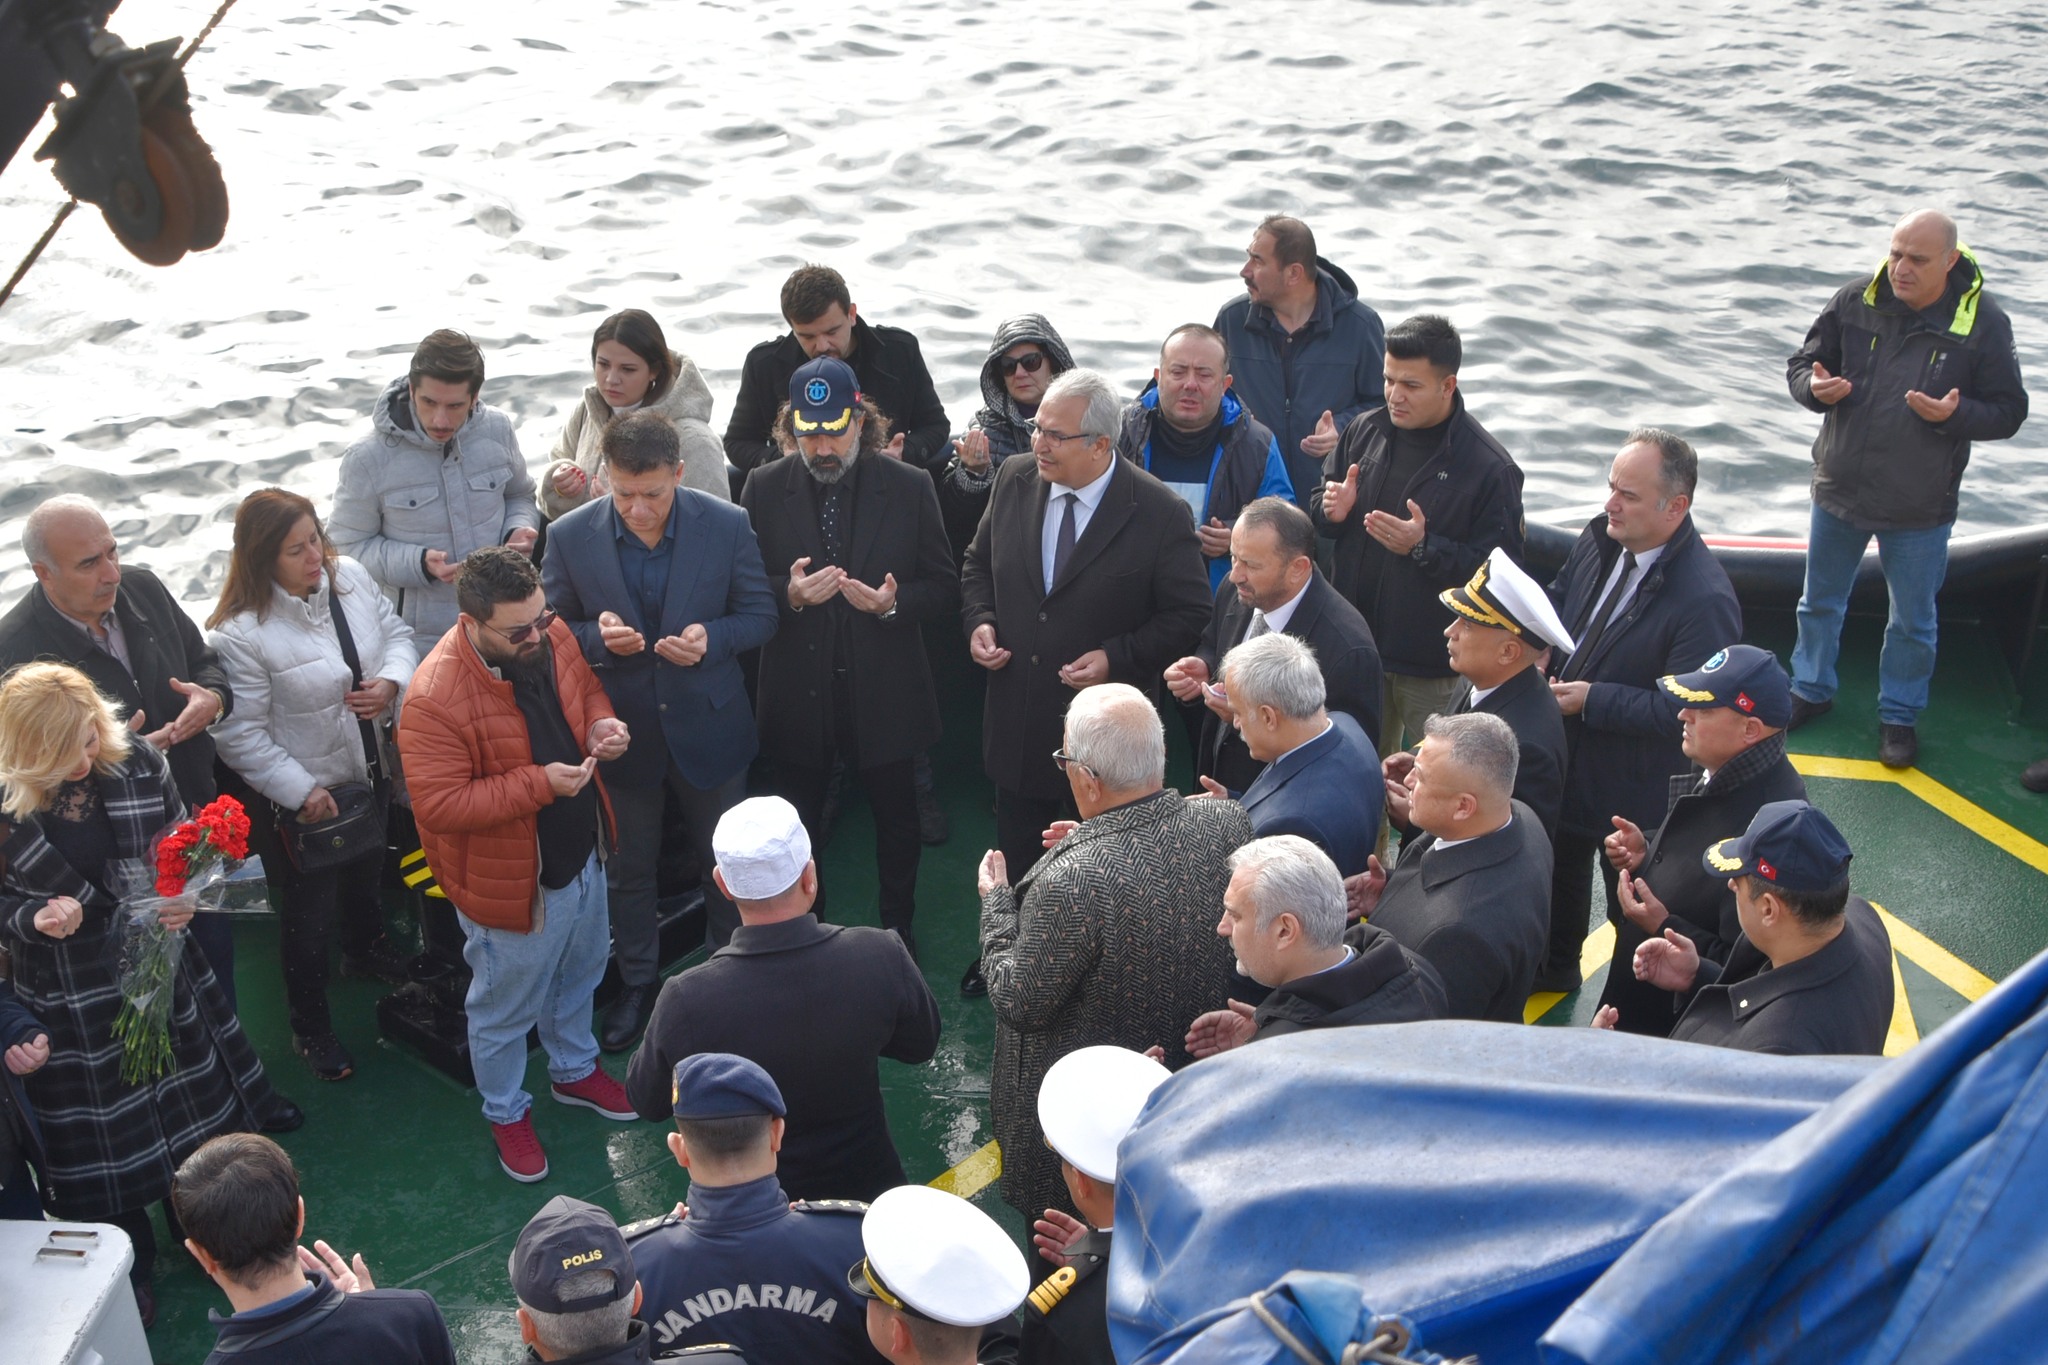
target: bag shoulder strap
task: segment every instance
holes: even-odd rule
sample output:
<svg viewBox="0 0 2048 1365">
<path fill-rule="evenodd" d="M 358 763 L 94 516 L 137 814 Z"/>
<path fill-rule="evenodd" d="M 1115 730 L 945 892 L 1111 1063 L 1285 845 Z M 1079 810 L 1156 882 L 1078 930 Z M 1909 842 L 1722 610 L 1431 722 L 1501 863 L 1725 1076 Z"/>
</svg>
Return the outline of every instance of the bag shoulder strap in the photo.
<svg viewBox="0 0 2048 1365">
<path fill-rule="evenodd" d="M 345 662 L 357 687 L 361 687 L 364 681 L 361 661 L 332 574 L 329 578 L 329 594 L 330 612 Z M 373 726 L 368 720 L 357 717 L 370 779 L 374 783 L 380 779 L 380 751 Z"/>
</svg>

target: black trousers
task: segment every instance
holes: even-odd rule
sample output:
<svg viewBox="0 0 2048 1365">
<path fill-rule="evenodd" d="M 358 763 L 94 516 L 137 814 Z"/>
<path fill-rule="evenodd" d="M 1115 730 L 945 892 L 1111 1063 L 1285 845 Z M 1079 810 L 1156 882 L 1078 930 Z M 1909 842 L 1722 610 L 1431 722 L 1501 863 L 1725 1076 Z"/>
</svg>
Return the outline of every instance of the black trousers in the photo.
<svg viewBox="0 0 2048 1365">
<path fill-rule="evenodd" d="M 871 766 L 858 766 L 853 755 L 844 755 L 847 766 L 857 771 L 860 785 L 866 796 L 874 822 L 878 893 L 878 916 L 883 927 L 895 929 L 911 944 L 916 884 L 923 846 L 919 837 L 913 757 Z M 821 755 L 822 766 L 777 765 L 774 782 L 778 792 L 795 807 L 815 848 L 820 842 L 823 809 L 837 746 Z M 825 916 L 827 885 L 821 880 L 816 910 L 822 920 Z"/>
<path fill-rule="evenodd" d="M 1605 859 L 1602 836 L 1587 836 L 1561 830 L 1553 838 L 1554 856 L 1553 884 L 1548 945 L 1542 970 L 1552 973 L 1576 970 L 1591 926 L 1589 906 L 1595 865 L 1604 883 L 1608 921 L 1622 923 L 1615 868 Z"/>
<path fill-rule="evenodd" d="M 134 1259 L 129 1273 L 132 1284 L 148 1284 L 151 1280 L 158 1253 L 158 1244 L 150 1217 L 148 1204 L 135 1209 L 124 1210 L 102 1220 L 119 1228 L 131 1238 Z M 165 1197 L 162 1207 L 170 1238 L 174 1246 L 182 1244 L 186 1236 L 171 1200 Z"/>
<path fill-rule="evenodd" d="M 331 979 L 331 952 L 338 935 L 343 953 L 365 954 L 384 931 L 380 889 L 385 851 L 379 848 L 342 867 L 301 873 L 284 853 L 273 804 L 253 793 L 246 805 L 251 822 L 250 847 L 263 861 L 266 879 L 279 904 L 279 944 L 290 1026 L 295 1035 L 305 1037 L 333 1031 L 327 990 Z"/>
<path fill-rule="evenodd" d="M 746 770 L 707 790 L 694 787 L 670 761 L 663 784 L 642 788 L 612 784 L 609 789 L 619 845 L 607 863 L 607 894 L 614 952 L 622 981 L 629 987 L 659 984 L 658 868 L 663 834 L 665 793 L 676 798 L 683 832 L 698 860 L 706 915 L 707 948 L 713 952 L 725 945 L 739 924 L 738 911 L 712 880 L 712 837 L 719 819 L 746 796 Z"/>
</svg>

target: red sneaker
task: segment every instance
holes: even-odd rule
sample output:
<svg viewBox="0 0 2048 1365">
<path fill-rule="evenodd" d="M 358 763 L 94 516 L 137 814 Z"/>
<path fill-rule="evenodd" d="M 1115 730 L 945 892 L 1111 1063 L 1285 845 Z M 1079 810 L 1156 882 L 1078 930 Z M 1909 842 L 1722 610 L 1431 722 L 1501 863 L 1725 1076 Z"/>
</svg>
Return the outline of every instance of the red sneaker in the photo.
<svg viewBox="0 0 2048 1365">
<path fill-rule="evenodd" d="M 551 1088 L 554 1099 L 559 1103 L 590 1108 L 606 1118 L 621 1122 L 634 1121 L 639 1117 L 629 1100 L 623 1086 L 599 1067 L 582 1079 L 568 1084 L 554 1083 Z"/>
<path fill-rule="evenodd" d="M 513 1123 L 491 1125 L 502 1169 L 514 1180 L 524 1183 L 536 1183 L 549 1174 L 549 1166 L 543 1149 L 533 1128 L 530 1113 Z"/>
</svg>

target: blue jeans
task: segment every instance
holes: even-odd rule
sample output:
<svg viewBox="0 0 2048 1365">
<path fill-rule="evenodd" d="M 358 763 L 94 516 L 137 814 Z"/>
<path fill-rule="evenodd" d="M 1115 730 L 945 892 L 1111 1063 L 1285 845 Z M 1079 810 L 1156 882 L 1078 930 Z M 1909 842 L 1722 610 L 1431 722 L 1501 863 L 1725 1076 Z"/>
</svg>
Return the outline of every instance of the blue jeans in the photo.
<svg viewBox="0 0 2048 1365">
<path fill-rule="evenodd" d="M 1875 534 L 1889 601 L 1889 614 L 1879 661 L 1879 720 L 1884 724 L 1913 725 L 1927 704 L 1936 655 L 1937 625 L 1936 596 L 1944 580 L 1951 525 L 1906 530 L 1862 531 L 1815 505 L 1811 515 L 1804 589 L 1797 609 L 1798 635 L 1792 658 L 1792 691 L 1812 702 L 1830 701 L 1839 686 L 1836 668 L 1842 625 L 1856 572 L 1871 536 Z"/>
<path fill-rule="evenodd" d="M 531 1109 L 532 1097 L 524 1089 L 528 1029 L 537 1026 L 553 1082 L 570 1085 L 595 1071 L 599 1051 L 592 1027 L 592 995 L 604 973 L 609 951 L 606 880 L 603 867 L 595 853 L 569 885 L 546 893 L 543 921 L 532 934 L 493 929 L 458 915 L 465 937 L 464 958 L 474 975 L 465 1002 L 472 1064 L 487 1120 L 497 1124 L 515 1123 Z"/>
</svg>

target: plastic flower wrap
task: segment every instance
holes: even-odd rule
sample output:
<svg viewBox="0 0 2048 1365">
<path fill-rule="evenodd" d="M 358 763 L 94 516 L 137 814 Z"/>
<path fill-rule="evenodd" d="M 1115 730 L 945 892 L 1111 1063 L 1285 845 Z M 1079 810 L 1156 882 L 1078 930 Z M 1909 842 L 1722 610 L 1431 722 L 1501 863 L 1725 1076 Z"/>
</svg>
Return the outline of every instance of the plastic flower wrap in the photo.
<svg viewBox="0 0 2048 1365">
<path fill-rule="evenodd" d="M 227 879 L 246 856 L 249 820 L 239 801 L 224 795 L 200 809 L 194 817 L 159 834 L 151 866 L 132 865 L 122 870 L 126 890 L 119 913 L 122 935 L 119 987 L 123 1000 L 112 1031 L 123 1047 L 123 1079 L 130 1084 L 142 1084 L 167 1074 L 175 1067 L 169 1028 L 178 972 L 187 937 L 185 929 L 166 929 L 160 919 L 166 909 L 219 910 Z"/>
</svg>

